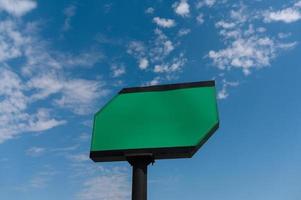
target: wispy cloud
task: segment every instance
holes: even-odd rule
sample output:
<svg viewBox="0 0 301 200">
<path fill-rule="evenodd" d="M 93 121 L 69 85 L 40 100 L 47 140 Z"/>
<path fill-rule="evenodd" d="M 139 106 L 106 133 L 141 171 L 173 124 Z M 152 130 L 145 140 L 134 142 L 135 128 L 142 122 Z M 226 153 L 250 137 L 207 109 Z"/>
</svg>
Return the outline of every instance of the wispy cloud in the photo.
<svg viewBox="0 0 301 200">
<path fill-rule="evenodd" d="M 293 34 L 289 33 L 280 32 L 279 34 L 278 32 L 278 37 L 281 39 L 287 38 Z"/>
<path fill-rule="evenodd" d="M 107 95 L 109 91 L 108 90 L 104 88 L 104 84 L 101 82 L 92 80 L 78 79 L 73 79 L 62 83 L 63 85 L 62 95 L 61 98 L 55 100 L 55 103 L 59 105 L 60 107 L 67 108 L 71 109 L 74 113 L 79 114 L 84 114 L 91 113 L 95 105 L 95 102 L 98 98 L 103 97 Z"/>
<path fill-rule="evenodd" d="M 129 178 L 127 174 L 123 173 L 109 173 L 111 174 L 106 174 L 97 176 L 89 179 L 85 182 L 84 183 L 82 189 L 77 195 L 77 199 L 82 200 L 104 200 L 108 199 L 113 200 L 122 200 L 129 199 L 130 197 L 130 189 Z"/>
<path fill-rule="evenodd" d="M 78 138 L 79 141 L 84 142 L 89 141 L 91 138 L 91 134 L 89 133 L 81 133 L 79 137 Z"/>
<path fill-rule="evenodd" d="M 161 81 L 162 78 L 159 76 L 154 77 L 151 81 L 146 82 L 146 84 L 144 85 L 150 86 L 154 85 L 158 85 Z"/>
<path fill-rule="evenodd" d="M 190 6 L 187 1 L 188 0 L 180 0 L 179 2 L 175 2 L 172 6 L 174 8 L 174 12 L 178 15 L 182 16 L 183 17 L 188 17 L 190 13 Z"/>
<path fill-rule="evenodd" d="M 145 13 L 149 14 L 153 14 L 155 10 L 153 7 L 148 7 L 145 11 Z"/>
<path fill-rule="evenodd" d="M 112 76 L 113 78 L 117 78 L 125 74 L 126 73 L 126 69 L 124 65 L 125 64 L 114 64 L 111 66 Z"/>
<path fill-rule="evenodd" d="M 206 6 L 211 7 L 216 3 L 216 0 L 199 0 L 196 7 L 199 8 Z"/>
<path fill-rule="evenodd" d="M 62 52 L 54 52 L 54 58 L 57 59 L 62 67 L 86 67 L 86 68 L 95 66 L 98 63 L 104 59 L 104 54 L 103 56 L 102 52 L 94 50 L 85 50 L 87 51 L 77 54 L 78 55 L 74 54 L 66 53 L 62 54 Z"/>
<path fill-rule="evenodd" d="M 53 179 L 59 172 L 48 166 L 44 166 L 44 169 L 39 172 L 35 173 L 28 181 L 15 189 L 19 190 L 24 191 L 34 190 L 38 190 L 42 189 L 47 188 Z"/>
<path fill-rule="evenodd" d="M 139 68 L 143 70 L 147 68 L 149 66 L 149 62 L 146 58 L 143 58 L 139 59 Z"/>
<path fill-rule="evenodd" d="M 294 4 L 295 7 L 300 8 L 301 8 L 301 1 L 300 0 L 298 1 Z"/>
<path fill-rule="evenodd" d="M 157 17 L 154 17 L 153 20 L 153 22 L 157 24 L 159 26 L 163 28 L 170 28 L 175 26 L 176 24 L 174 20 L 173 19 L 169 19 Z"/>
<path fill-rule="evenodd" d="M 153 42 L 153 47 L 151 47 L 150 53 L 150 57 L 153 62 L 156 61 L 161 61 L 165 59 L 175 48 L 175 47 L 172 41 L 164 34 L 162 30 L 156 28 L 154 32 L 156 37 L 154 41 Z"/>
<path fill-rule="evenodd" d="M 6 140 L 17 136 L 21 133 L 28 132 L 38 132 L 50 129 L 63 124 L 67 122 L 64 120 L 58 120 L 50 116 L 50 109 L 39 108 L 36 113 L 31 113 L 25 112 L 29 104 L 29 99 L 25 92 L 27 88 L 22 84 L 22 81 L 17 74 L 7 69 L 1 68 L 0 71 L 0 96 L 2 99 L 0 102 L 0 143 Z"/>
<path fill-rule="evenodd" d="M 63 13 L 65 17 L 64 24 L 62 29 L 63 31 L 67 31 L 70 30 L 71 26 L 71 23 L 70 25 L 72 17 L 75 16 L 76 12 L 76 8 L 77 9 L 75 5 L 71 5 L 67 7 L 66 7 L 63 12 Z"/>
<path fill-rule="evenodd" d="M 17 17 L 20 17 L 24 15 L 37 7 L 37 5 L 36 1 L 32 0 L 0 0 L 0 11 L 5 11 L 10 14 Z"/>
<path fill-rule="evenodd" d="M 180 71 L 184 65 L 187 61 L 183 54 L 179 54 L 181 55 L 178 57 L 173 58 L 171 62 L 169 63 L 165 63 L 161 65 L 155 65 L 154 70 L 155 73 L 172 73 L 178 71 Z"/>
<path fill-rule="evenodd" d="M 54 99 L 53 102 L 63 108 L 71 109 L 75 114 L 86 114 L 90 112 L 93 107 L 95 101 L 100 97 L 107 96 L 108 90 L 104 88 L 104 83 L 100 81 L 89 80 L 81 79 L 67 79 L 56 74 L 45 74 L 33 77 L 27 84 L 29 88 L 36 92 L 30 98 L 34 100 L 44 99 L 52 95 L 56 94 L 60 94 L 59 97 Z"/>
<path fill-rule="evenodd" d="M 228 91 L 228 87 L 235 87 L 239 85 L 239 82 L 235 81 L 237 82 L 231 82 L 227 81 L 224 79 L 223 78 L 222 84 L 222 88 L 219 92 L 218 90 L 217 98 L 220 99 L 226 99 L 229 95 Z"/>
<path fill-rule="evenodd" d="M 144 43 L 140 41 L 131 41 L 128 46 L 127 49 L 127 53 L 135 57 L 137 60 L 139 68 L 143 70 L 147 68 L 149 64 L 149 62 L 146 56 L 146 52 L 147 50 Z"/>
<path fill-rule="evenodd" d="M 218 28 L 229 29 L 230 29 L 235 27 L 236 25 L 236 23 L 232 22 L 227 22 L 223 20 L 221 20 L 219 21 L 214 25 Z"/>
<path fill-rule="evenodd" d="M 34 157 L 40 156 L 45 152 L 45 148 L 39 147 L 32 147 L 30 148 L 26 151 L 27 156 L 28 155 Z"/>
<path fill-rule="evenodd" d="M 222 87 L 218 94 L 218 99 L 225 99 L 229 96 L 227 88 L 235 86 L 239 83 L 236 81 L 227 81 L 227 74 L 233 69 L 241 69 L 244 75 L 248 75 L 255 69 L 263 68 L 271 65 L 272 60 L 274 60 L 281 51 L 290 49 L 296 46 L 297 42 L 284 42 L 274 37 L 268 35 L 265 28 L 255 26 L 255 21 L 262 19 L 255 13 L 259 13 L 256 11 L 251 11 L 247 9 L 247 7 L 241 4 L 238 9 L 230 11 L 228 18 L 224 18 L 216 22 L 215 26 L 218 30 L 225 47 L 219 50 L 210 50 L 206 57 L 211 59 L 214 65 L 225 72 L 222 77 Z"/>
<path fill-rule="evenodd" d="M 299 9 L 295 7 L 290 7 L 281 10 L 275 11 L 268 10 L 270 11 L 265 11 L 263 15 L 264 15 L 264 21 L 269 23 L 270 22 L 279 22 L 290 23 L 298 21 L 301 19 L 301 14 L 300 9 Z"/>
<path fill-rule="evenodd" d="M 251 69 L 264 67 L 270 65 L 271 60 L 275 58 L 278 52 L 278 51 L 291 48 L 296 44 L 295 42 L 289 43 L 284 44 L 268 36 L 263 32 L 258 29 L 254 28 L 254 25 L 250 23 L 253 19 L 250 17 L 252 13 L 248 13 L 245 7 L 241 7 L 240 9 L 236 11 L 232 10 L 230 13 L 230 18 L 227 20 L 221 20 L 216 23 L 216 27 L 220 29 L 220 35 L 222 36 L 226 46 L 225 48 L 217 51 L 212 50 L 208 52 L 208 56 L 218 68 L 223 69 L 228 69 L 235 68 L 242 69 L 245 75 L 250 75 Z"/>
<path fill-rule="evenodd" d="M 90 80 L 83 78 L 69 78 L 65 73 L 69 67 L 78 66 L 90 66 L 95 64 L 100 59 L 102 54 L 95 53 L 96 51 L 84 53 L 76 55 L 64 52 L 53 51 L 45 41 L 41 39 L 38 32 L 37 23 L 24 23 L 20 20 L 9 17 L 4 17 L 0 24 L 0 93 L 0 143 L 19 136 L 23 133 L 30 132 L 42 132 L 66 123 L 66 120 L 62 119 L 56 115 L 57 111 L 53 108 L 62 108 L 70 110 L 77 114 L 85 114 L 90 113 L 97 100 L 107 94 L 104 81 L 99 79 L 95 80 Z M 43 107 L 36 107 L 32 108 L 31 105 L 42 100 L 49 100 Z M 19 58 L 19 63 L 11 67 L 10 62 Z M 1 3 L 6 5 L 7 1 L 0 1 Z M 15 1 L 17 6 L 19 1 Z M 25 3 L 30 1 L 24 1 Z"/>
<path fill-rule="evenodd" d="M 146 72 L 153 72 L 154 77 L 151 81 L 147 81 L 141 84 L 144 85 L 157 84 L 162 81 L 167 80 L 171 80 L 177 78 L 176 73 L 181 72 L 182 68 L 187 61 L 184 55 L 183 51 L 180 52 L 176 49 L 180 42 L 179 38 L 190 33 L 191 30 L 187 28 L 183 28 L 178 31 L 177 35 L 178 37 L 173 38 L 168 36 L 164 31 L 158 28 L 155 28 L 153 37 L 149 40 L 145 42 L 132 40 L 127 47 L 127 53 L 131 55 L 137 59 L 138 67 Z"/>
<path fill-rule="evenodd" d="M 34 116 L 30 118 L 28 122 L 29 126 L 27 127 L 27 131 L 32 132 L 39 132 L 47 130 L 55 127 L 66 123 L 66 121 L 64 120 L 57 120 L 53 118 L 51 118 L 50 114 L 50 110 L 48 109 L 43 108 L 39 108 L 37 112 Z"/>
<path fill-rule="evenodd" d="M 140 41 L 135 41 L 135 40 L 130 42 L 127 49 L 127 53 L 128 53 L 136 57 L 140 57 L 145 55 L 146 48 L 145 47 L 144 43 Z"/>
<path fill-rule="evenodd" d="M 178 32 L 178 35 L 179 37 L 187 35 L 191 32 L 191 29 L 186 28 L 182 28 L 184 29 L 180 29 Z"/>
<path fill-rule="evenodd" d="M 0 44 L 1 42 L 0 49 L 0 62 L 3 62 L 22 56 L 23 52 L 22 51 L 24 46 L 30 39 L 29 37 L 22 35 L 22 34 L 18 29 L 18 23 L 11 19 L 6 19 L 1 21 L 0 22 Z"/>
<path fill-rule="evenodd" d="M 204 21 L 204 16 L 201 12 L 196 18 L 197 23 L 199 24 L 203 24 L 205 20 Z"/>
<path fill-rule="evenodd" d="M 86 153 L 81 153 L 77 154 L 73 154 L 68 156 L 68 159 L 72 161 L 73 162 L 83 162 L 90 161 L 89 155 Z"/>
<path fill-rule="evenodd" d="M 68 152 L 77 150 L 79 147 L 79 145 L 71 145 L 73 146 L 62 147 L 58 147 L 50 149 L 48 150 L 51 152 L 65 153 Z"/>
<path fill-rule="evenodd" d="M 251 68 L 256 67 L 262 67 L 270 65 L 270 60 L 275 57 L 276 50 L 276 46 L 273 40 L 267 37 L 252 36 L 248 38 L 240 38 L 240 35 L 239 38 L 235 39 L 230 46 L 224 49 L 217 51 L 210 51 L 208 55 L 220 69 L 224 69 L 233 67 L 242 69 L 245 75 L 251 74 L 250 73 Z"/>
</svg>

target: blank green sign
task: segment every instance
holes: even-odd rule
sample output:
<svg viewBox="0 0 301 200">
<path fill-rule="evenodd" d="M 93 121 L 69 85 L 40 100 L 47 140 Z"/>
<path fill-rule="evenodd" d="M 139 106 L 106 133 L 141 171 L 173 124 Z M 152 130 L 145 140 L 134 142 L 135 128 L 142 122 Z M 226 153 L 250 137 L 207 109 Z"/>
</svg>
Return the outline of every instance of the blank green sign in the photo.
<svg viewBox="0 0 301 200">
<path fill-rule="evenodd" d="M 200 147 L 213 133 L 218 127 L 219 122 L 216 101 L 216 94 L 214 81 L 208 81 L 204 82 L 199 82 L 132 88 L 126 88 L 122 90 L 106 105 L 98 112 L 94 115 L 94 122 L 90 156 L 95 161 L 119 161 L 126 160 L 128 156 L 147 155 L 152 155 L 155 159 L 174 158 L 191 157 Z"/>
</svg>

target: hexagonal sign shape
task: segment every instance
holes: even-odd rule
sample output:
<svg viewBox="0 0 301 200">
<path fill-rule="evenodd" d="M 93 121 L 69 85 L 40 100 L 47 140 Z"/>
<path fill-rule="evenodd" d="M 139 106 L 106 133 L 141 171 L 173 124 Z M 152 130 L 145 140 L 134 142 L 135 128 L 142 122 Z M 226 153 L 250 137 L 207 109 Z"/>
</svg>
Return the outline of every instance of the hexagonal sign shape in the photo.
<svg viewBox="0 0 301 200">
<path fill-rule="evenodd" d="M 95 114 L 94 119 L 93 131 L 90 154 L 90 158 L 96 162 L 107 161 L 124 161 L 131 156 L 141 156 L 148 155 L 156 159 L 183 158 L 190 158 L 209 138 L 217 129 L 219 124 L 216 98 L 215 81 L 200 82 L 184 83 L 142 87 L 124 88 L 99 111 Z"/>
</svg>

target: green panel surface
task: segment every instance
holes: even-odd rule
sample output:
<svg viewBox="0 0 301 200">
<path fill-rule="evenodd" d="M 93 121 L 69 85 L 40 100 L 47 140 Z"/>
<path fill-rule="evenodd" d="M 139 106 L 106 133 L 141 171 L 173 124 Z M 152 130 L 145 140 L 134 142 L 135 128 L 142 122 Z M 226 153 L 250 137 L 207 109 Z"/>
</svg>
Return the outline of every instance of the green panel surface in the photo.
<svg viewBox="0 0 301 200">
<path fill-rule="evenodd" d="M 121 93 L 114 97 L 108 104 L 95 114 L 92 140 L 91 147 L 91 152 L 136 149 L 163 148 L 185 147 L 198 146 L 218 123 L 218 115 L 216 103 L 216 92 L 214 86 L 199 87 L 183 88 L 168 90 L 134 92 L 128 93 Z"/>
</svg>

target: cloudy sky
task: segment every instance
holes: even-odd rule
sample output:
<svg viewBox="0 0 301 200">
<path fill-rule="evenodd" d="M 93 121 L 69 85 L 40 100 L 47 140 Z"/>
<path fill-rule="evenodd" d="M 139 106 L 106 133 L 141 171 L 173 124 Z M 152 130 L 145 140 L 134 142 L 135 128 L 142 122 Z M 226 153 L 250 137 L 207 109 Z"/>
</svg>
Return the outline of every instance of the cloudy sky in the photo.
<svg viewBox="0 0 301 200">
<path fill-rule="evenodd" d="M 149 199 L 164 200 L 168 199 L 247 200 L 299 200 L 301 196 L 301 133 L 301 77 L 301 0 L 280 1 L 258 0 L 254 1 L 218 0 L 176 0 L 90 1 L 64 0 L 55 1 L 13 0 L 0 0 L 0 198 L 11 200 L 109 200 L 130 200 L 131 170 L 127 163 L 94 163 L 88 158 L 93 114 L 120 90 L 124 87 L 207 80 L 216 80 L 220 119 L 220 129 L 192 159 L 159 161 L 149 168 Z"/>
</svg>

